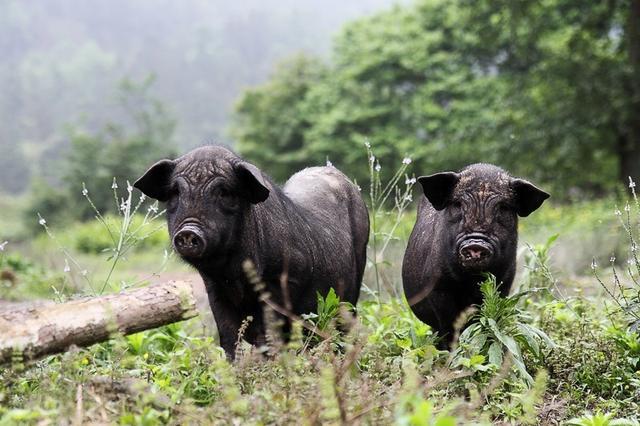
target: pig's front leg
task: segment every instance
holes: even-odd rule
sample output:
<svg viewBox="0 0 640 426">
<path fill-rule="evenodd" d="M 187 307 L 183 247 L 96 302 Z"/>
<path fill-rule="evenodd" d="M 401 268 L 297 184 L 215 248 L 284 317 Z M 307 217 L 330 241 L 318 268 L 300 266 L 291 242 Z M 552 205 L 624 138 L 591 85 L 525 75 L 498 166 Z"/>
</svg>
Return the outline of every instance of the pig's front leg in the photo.
<svg viewBox="0 0 640 426">
<path fill-rule="evenodd" d="M 449 350 L 453 341 L 455 331 L 453 325 L 461 311 L 455 302 L 455 294 L 447 290 L 436 287 L 424 298 L 413 306 L 413 310 L 420 319 L 431 326 L 441 339 L 438 342 L 437 347 L 442 350 Z"/>
<path fill-rule="evenodd" d="M 214 286 L 206 283 L 207 292 L 210 304 L 214 317 L 219 335 L 220 345 L 224 350 L 228 359 L 232 361 L 235 359 L 236 347 L 238 340 L 239 330 L 242 320 L 239 316 L 238 312 L 226 301 L 222 295 L 215 291 Z"/>
</svg>

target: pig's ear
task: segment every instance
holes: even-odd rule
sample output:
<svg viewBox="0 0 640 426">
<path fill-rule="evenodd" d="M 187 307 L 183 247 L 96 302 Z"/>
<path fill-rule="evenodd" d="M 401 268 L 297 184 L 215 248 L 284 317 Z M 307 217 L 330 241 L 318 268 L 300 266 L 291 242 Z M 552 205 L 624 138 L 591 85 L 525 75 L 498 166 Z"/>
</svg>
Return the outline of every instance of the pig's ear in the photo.
<svg viewBox="0 0 640 426">
<path fill-rule="evenodd" d="M 442 210 L 451 196 L 455 187 L 458 182 L 460 177 L 458 173 L 452 172 L 443 172 L 428 176 L 424 176 L 417 178 L 423 189 L 424 194 L 436 210 Z"/>
<path fill-rule="evenodd" d="M 244 161 L 236 165 L 236 170 L 246 192 L 248 200 L 253 204 L 256 204 L 265 201 L 269 195 L 269 188 L 260 170 L 252 164 Z"/>
<path fill-rule="evenodd" d="M 550 195 L 524 179 L 513 179 L 511 182 L 511 187 L 514 191 L 516 204 L 516 211 L 519 216 L 523 217 L 527 216 L 540 207 L 545 200 L 550 197 Z"/>
<path fill-rule="evenodd" d="M 171 175 L 175 167 L 175 161 L 165 159 L 159 161 L 149 168 L 146 173 L 137 180 L 133 186 L 141 191 L 147 196 L 162 202 L 168 201 L 169 195 L 169 186 Z"/>
</svg>

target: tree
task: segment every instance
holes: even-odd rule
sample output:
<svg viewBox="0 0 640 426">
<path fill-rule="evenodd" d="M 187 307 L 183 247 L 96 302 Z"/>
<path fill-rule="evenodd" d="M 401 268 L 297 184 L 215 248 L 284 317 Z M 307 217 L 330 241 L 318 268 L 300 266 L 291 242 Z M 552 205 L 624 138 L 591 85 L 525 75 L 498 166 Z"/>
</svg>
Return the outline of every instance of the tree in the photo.
<svg viewBox="0 0 640 426">
<path fill-rule="evenodd" d="M 457 28 L 455 10 L 446 2 L 427 2 L 408 8 L 396 7 L 390 11 L 350 24 L 343 29 L 334 46 L 334 63 L 330 68 L 307 79 L 303 85 L 295 84 L 291 69 L 280 69 L 266 85 L 245 93 L 236 111 L 236 126 L 243 129 L 238 141 L 240 151 L 257 160 L 286 157 L 294 144 L 298 166 L 322 163 L 328 158 L 360 181 L 368 181 L 368 167 L 363 144 L 368 140 L 376 146 L 376 152 L 388 162 L 399 162 L 408 155 L 419 159 L 419 169 L 427 171 L 445 167 L 458 167 L 484 154 L 491 154 L 494 142 L 484 135 L 486 127 L 491 125 L 484 105 L 496 91 L 493 77 L 476 75 L 464 55 L 462 32 Z M 294 171 L 290 166 L 287 171 L 277 170 L 281 176 Z M 290 140 L 291 133 L 295 134 L 295 143 L 281 143 Z"/>
<path fill-rule="evenodd" d="M 162 158 L 175 157 L 172 141 L 175 122 L 169 115 L 162 103 L 153 97 L 150 92 L 154 79 L 152 75 L 139 84 L 125 79 L 121 84 L 119 91 L 119 102 L 125 112 L 118 123 L 106 123 L 99 133 L 90 133 L 73 126 L 69 131 L 70 146 L 65 158 L 59 166 L 60 185 L 53 188 L 41 180 L 37 180 L 32 195 L 32 203 L 28 210 L 30 224 L 34 215 L 39 212 L 53 222 L 57 220 L 90 219 L 95 215 L 93 208 L 82 196 L 83 186 L 88 190 L 92 201 L 97 209 L 103 213 L 113 211 L 117 208 L 112 188 L 114 177 L 122 187 L 128 181 L 132 182 L 138 177 L 152 164 Z"/>
<path fill-rule="evenodd" d="M 423 0 L 411 5 L 398 6 L 385 12 L 348 24 L 335 41 L 332 62 L 322 74 L 296 92 L 283 83 L 277 93 L 269 89 L 274 81 L 286 81 L 290 77 L 278 70 L 268 84 L 245 95 L 236 114 L 245 129 L 238 146 L 260 147 L 260 156 L 274 158 L 284 154 L 289 147 L 272 142 L 287 131 L 274 116 L 292 116 L 299 124 L 296 140 L 309 165 L 328 157 L 360 180 L 367 179 L 367 164 L 361 144 L 369 139 L 385 162 L 396 162 L 406 155 L 414 156 L 416 172 L 425 174 L 444 169 L 455 169 L 472 162 L 493 162 L 547 186 L 561 199 L 563 194 L 603 193 L 628 175 L 640 177 L 639 96 L 640 43 L 638 37 L 637 1 L 588 2 L 571 0 L 551 0 L 546 2 L 470 0 L 445 1 Z M 254 123 L 270 128 L 269 139 Z M 250 106 L 259 103 L 249 94 L 260 92 L 259 108 Z M 251 158 L 254 148 L 242 151 Z"/>
<path fill-rule="evenodd" d="M 334 48 L 334 65 L 325 84 L 313 87 L 308 95 L 313 126 L 307 133 L 311 145 L 323 154 L 332 157 L 361 180 L 368 179 L 367 162 L 363 158 L 362 142 L 369 140 L 386 163 L 397 164 L 407 155 L 416 159 L 415 169 L 422 173 L 460 167 L 471 162 L 496 160 L 493 154 L 496 142 L 491 139 L 492 113 L 499 82 L 493 76 L 478 74 L 466 56 L 465 34 L 459 27 L 459 11 L 448 1 L 424 1 L 408 7 L 396 7 L 388 11 L 346 26 L 336 41 Z"/>
<path fill-rule="evenodd" d="M 305 111 L 305 98 L 310 87 L 320 82 L 326 69 L 318 60 L 299 54 L 280 64 L 270 81 L 263 86 L 246 91 L 236 106 L 237 117 L 230 132 L 237 141 L 240 153 L 251 158 L 258 164 L 267 168 L 274 179 L 285 181 L 292 171 L 307 165 L 311 155 L 305 142 L 305 133 L 311 125 L 308 115 Z"/>
<path fill-rule="evenodd" d="M 466 12 L 464 19 L 471 33 L 477 34 L 477 58 L 484 66 L 492 68 L 510 86 L 508 107 L 514 112 L 499 124 L 518 140 L 510 155 L 530 157 L 526 173 L 564 182 L 564 186 L 599 192 L 611 186 L 617 180 L 627 182 L 629 176 L 640 177 L 640 137 L 635 133 L 640 117 L 634 99 L 638 99 L 638 73 L 634 77 L 632 46 L 639 48 L 637 29 L 640 19 L 633 17 L 633 2 L 620 1 L 596 2 L 557 0 L 542 2 L 510 1 L 477 1 L 463 0 L 461 4 Z"/>
</svg>

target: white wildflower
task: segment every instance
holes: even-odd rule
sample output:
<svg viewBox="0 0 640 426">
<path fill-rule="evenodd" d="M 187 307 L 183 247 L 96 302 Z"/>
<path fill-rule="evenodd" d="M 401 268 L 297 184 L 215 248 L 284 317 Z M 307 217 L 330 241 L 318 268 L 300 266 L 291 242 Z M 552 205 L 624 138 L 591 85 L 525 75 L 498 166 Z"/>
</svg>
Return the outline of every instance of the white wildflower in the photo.
<svg viewBox="0 0 640 426">
<path fill-rule="evenodd" d="M 81 275 L 84 277 L 86 277 L 88 275 L 88 271 L 85 269 L 81 271 Z"/>
<path fill-rule="evenodd" d="M 131 185 L 129 181 L 127 181 L 127 190 L 130 194 L 133 191 L 133 187 Z"/>
<path fill-rule="evenodd" d="M 596 258 L 594 258 L 591 263 L 591 269 L 594 270 L 597 268 L 597 263 L 595 259 Z"/>
<path fill-rule="evenodd" d="M 41 226 L 45 226 L 47 223 L 45 219 L 41 217 L 40 218 L 38 222 Z"/>
<path fill-rule="evenodd" d="M 158 208 L 157 203 L 155 203 L 149 207 L 148 210 L 151 213 L 156 214 L 158 212 Z"/>
<path fill-rule="evenodd" d="M 405 157 L 402 161 L 402 162 L 404 165 L 408 165 L 411 164 L 412 160 L 410 157 Z"/>
<path fill-rule="evenodd" d="M 356 188 L 360 193 L 361 191 L 361 187 L 359 185 L 355 184 Z"/>
<path fill-rule="evenodd" d="M 71 269 L 67 259 L 65 259 L 65 265 L 63 271 L 65 273 L 67 273 L 71 271 Z"/>
<path fill-rule="evenodd" d="M 411 178 L 406 177 L 405 184 L 408 185 L 412 185 L 416 183 L 416 179 L 415 177 Z"/>
<path fill-rule="evenodd" d="M 111 188 L 111 189 L 116 190 L 114 189 L 118 189 L 118 186 L 115 178 L 114 177 L 113 182 Z"/>
<path fill-rule="evenodd" d="M 613 264 L 614 262 L 615 264 L 616 258 L 615 256 L 611 256 L 609 260 L 611 261 L 609 262 Z"/>
<path fill-rule="evenodd" d="M 8 243 L 8 241 L 5 241 L 1 243 L 0 246 L 0 251 L 4 251 L 5 247 Z"/>
<path fill-rule="evenodd" d="M 368 149 L 372 148 L 371 147 L 371 146 L 370 142 L 366 141 L 365 143 L 365 147 Z"/>
<path fill-rule="evenodd" d="M 381 166 L 379 162 L 378 162 L 375 167 L 376 172 L 380 172 L 381 168 Z"/>
<path fill-rule="evenodd" d="M 626 212 L 629 212 L 630 210 L 630 205 L 627 203 L 624 208 L 625 213 Z"/>
<path fill-rule="evenodd" d="M 328 159 L 326 161 L 326 166 L 329 167 L 333 167 L 333 166 L 332 162 Z"/>
<path fill-rule="evenodd" d="M 617 216 L 622 216 L 622 213 L 617 207 L 614 213 Z"/>
<path fill-rule="evenodd" d="M 369 161 L 372 165 L 374 163 L 376 159 L 374 155 L 372 155 L 369 157 Z"/>
<path fill-rule="evenodd" d="M 87 188 L 83 186 L 82 195 L 86 197 L 86 195 L 87 197 L 89 192 Z"/>
<path fill-rule="evenodd" d="M 410 193 L 406 195 L 405 199 L 410 202 L 412 201 L 412 194 Z"/>
<path fill-rule="evenodd" d="M 635 189 L 636 185 L 634 181 L 633 181 L 631 177 L 629 177 L 629 188 L 633 189 L 634 187 Z"/>
</svg>

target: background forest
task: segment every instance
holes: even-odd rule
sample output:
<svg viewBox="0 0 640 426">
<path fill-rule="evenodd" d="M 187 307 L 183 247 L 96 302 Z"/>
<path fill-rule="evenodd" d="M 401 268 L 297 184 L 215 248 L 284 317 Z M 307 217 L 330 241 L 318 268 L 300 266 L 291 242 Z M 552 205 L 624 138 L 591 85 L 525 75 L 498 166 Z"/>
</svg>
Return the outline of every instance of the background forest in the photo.
<svg viewBox="0 0 640 426">
<path fill-rule="evenodd" d="M 415 170 L 424 174 L 480 161 L 493 162 L 553 189 L 556 200 L 568 200 L 603 195 L 628 178 L 640 174 L 639 74 L 640 40 L 636 12 L 629 1 L 589 2 L 574 1 L 512 2 L 422 1 L 400 5 L 350 22 L 338 30 L 341 21 L 384 4 L 381 0 L 356 2 L 349 6 L 277 3 L 271 9 L 261 2 L 239 6 L 194 1 L 187 9 L 169 1 L 161 8 L 154 2 L 114 2 L 99 9 L 67 0 L 30 4 L 14 1 L 4 2 L 1 27 L 5 56 L 0 73 L 2 94 L 0 137 L 0 185 L 3 192 L 18 193 L 48 185 L 79 188 L 79 181 L 97 189 L 105 184 L 91 179 L 134 178 L 148 161 L 208 142 L 228 143 L 282 181 L 300 167 L 332 161 L 359 181 L 368 179 L 363 141 L 370 140 L 383 160 L 398 161 L 408 155 L 415 160 Z"/>
</svg>

